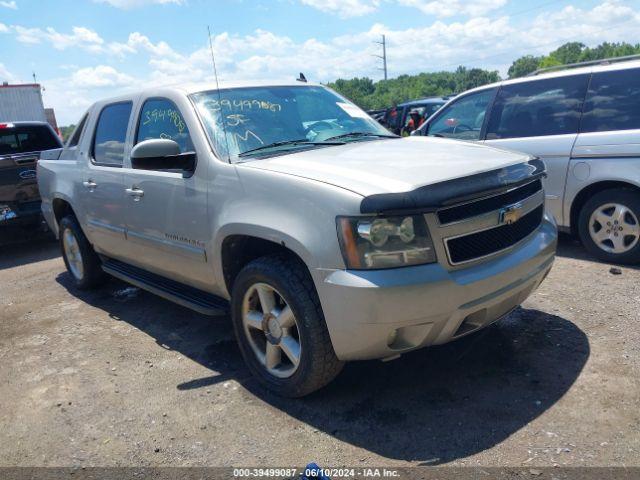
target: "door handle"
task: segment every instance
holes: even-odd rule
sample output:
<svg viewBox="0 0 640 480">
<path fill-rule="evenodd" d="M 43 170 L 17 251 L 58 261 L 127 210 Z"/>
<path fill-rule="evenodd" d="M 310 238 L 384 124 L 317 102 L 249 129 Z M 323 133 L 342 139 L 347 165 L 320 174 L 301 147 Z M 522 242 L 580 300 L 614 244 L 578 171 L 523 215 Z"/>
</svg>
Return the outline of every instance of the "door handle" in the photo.
<svg viewBox="0 0 640 480">
<path fill-rule="evenodd" d="M 139 201 L 141 197 L 145 196 L 144 195 L 144 191 L 134 186 L 134 187 L 125 189 L 126 193 L 134 198 L 134 201 Z"/>
<path fill-rule="evenodd" d="M 92 180 L 88 180 L 83 182 L 83 186 L 89 189 L 94 189 L 97 187 L 97 183 L 96 183 Z"/>
</svg>

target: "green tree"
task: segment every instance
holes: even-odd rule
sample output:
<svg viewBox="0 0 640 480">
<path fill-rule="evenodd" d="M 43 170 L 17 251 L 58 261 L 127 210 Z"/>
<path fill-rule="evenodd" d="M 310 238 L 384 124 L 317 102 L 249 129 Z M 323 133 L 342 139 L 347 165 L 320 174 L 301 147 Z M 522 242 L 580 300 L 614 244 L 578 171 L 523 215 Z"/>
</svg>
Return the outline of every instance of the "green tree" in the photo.
<svg viewBox="0 0 640 480">
<path fill-rule="evenodd" d="M 73 132 L 76 126 L 75 124 L 72 124 L 68 126 L 63 126 L 59 127 L 62 137 L 64 142 L 66 142 L 69 137 Z"/>
<path fill-rule="evenodd" d="M 432 96 L 442 96 L 465 91 L 489 83 L 501 80 L 498 72 L 460 66 L 455 71 L 425 72 L 414 75 L 402 75 L 397 78 L 375 82 L 369 78 L 338 79 L 328 85 L 365 109 L 381 109 L 409 100 Z M 612 57 L 640 54 L 640 44 L 618 43 L 606 42 L 591 48 L 579 42 L 568 42 L 544 56 L 526 55 L 515 60 L 508 70 L 508 78 L 516 78 L 524 76 L 540 68 L 556 66 L 584 61 L 602 59 Z"/>
<path fill-rule="evenodd" d="M 393 79 L 374 82 L 368 78 L 339 79 L 328 85 L 364 109 L 374 109 L 385 108 L 403 101 L 431 96 L 442 96 L 464 91 L 484 84 L 499 81 L 500 77 L 497 71 L 488 71 L 476 68 L 470 69 L 461 66 L 454 72 L 443 72 L 422 73 L 415 75 L 402 75 Z"/>
<path fill-rule="evenodd" d="M 579 42 L 570 42 L 563 45 L 549 54 L 548 57 L 553 59 L 556 65 L 561 65 L 579 62 L 586 47 L 585 45 Z"/>
<path fill-rule="evenodd" d="M 530 55 L 526 55 L 514 61 L 508 70 L 508 78 L 517 78 L 525 76 L 540 68 L 540 64 L 543 58 Z"/>
<path fill-rule="evenodd" d="M 468 90 L 472 88 L 499 81 L 500 77 L 497 71 L 489 71 L 477 68 L 467 69 L 465 67 L 459 66 L 455 73 L 456 77 L 456 91 L 460 92 Z"/>
</svg>

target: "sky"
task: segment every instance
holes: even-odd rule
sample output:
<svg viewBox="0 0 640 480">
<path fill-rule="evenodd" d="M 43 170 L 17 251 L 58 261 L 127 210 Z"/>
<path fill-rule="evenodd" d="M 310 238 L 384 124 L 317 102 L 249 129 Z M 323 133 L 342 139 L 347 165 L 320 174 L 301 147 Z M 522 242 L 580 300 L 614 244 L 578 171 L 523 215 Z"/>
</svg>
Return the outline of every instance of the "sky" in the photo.
<svg viewBox="0 0 640 480">
<path fill-rule="evenodd" d="M 453 70 L 459 65 L 497 70 L 504 76 L 512 60 L 527 54 L 545 54 L 568 41 L 580 41 L 592 47 L 604 41 L 640 42 L 640 0 L 210 0 L 0 0 L 0 81 L 16 83 L 33 81 L 33 72 L 44 87 L 45 106 L 54 107 L 60 125 L 75 123 L 92 102 L 142 87 L 214 80 L 207 30 L 209 24 L 220 80 L 293 79 L 302 71 L 309 80 L 323 82 L 365 75 L 375 80 L 382 79 L 379 43 L 382 34 L 386 34 L 389 78 L 426 71 Z"/>
</svg>

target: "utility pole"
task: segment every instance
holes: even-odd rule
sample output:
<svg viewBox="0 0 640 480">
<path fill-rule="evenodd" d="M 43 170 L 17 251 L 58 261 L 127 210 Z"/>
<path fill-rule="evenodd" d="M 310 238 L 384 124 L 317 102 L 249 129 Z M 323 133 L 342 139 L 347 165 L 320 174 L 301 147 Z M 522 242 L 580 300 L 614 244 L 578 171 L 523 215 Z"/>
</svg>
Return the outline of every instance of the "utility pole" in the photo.
<svg viewBox="0 0 640 480">
<path fill-rule="evenodd" d="M 384 71 L 384 80 L 388 80 L 387 65 L 386 43 L 386 37 L 383 33 L 382 38 L 382 42 L 373 42 L 382 46 L 382 56 L 378 55 L 374 55 L 375 57 L 380 58 L 383 62 L 383 68 L 379 69 Z"/>
</svg>

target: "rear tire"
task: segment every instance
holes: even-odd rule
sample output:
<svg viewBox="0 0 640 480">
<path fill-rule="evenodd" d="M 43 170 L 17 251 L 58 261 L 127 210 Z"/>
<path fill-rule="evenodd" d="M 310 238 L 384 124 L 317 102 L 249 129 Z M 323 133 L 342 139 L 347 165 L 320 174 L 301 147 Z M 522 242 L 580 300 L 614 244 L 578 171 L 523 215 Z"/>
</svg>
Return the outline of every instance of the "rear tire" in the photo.
<svg viewBox="0 0 640 480">
<path fill-rule="evenodd" d="M 593 255 L 606 262 L 621 264 L 640 264 L 640 194 L 630 189 L 610 189 L 598 193 L 588 200 L 580 211 L 578 226 L 579 237 L 585 248 Z"/>
<path fill-rule="evenodd" d="M 75 216 L 69 215 L 62 218 L 59 224 L 59 239 L 63 258 L 68 272 L 73 281 L 75 286 L 79 289 L 85 290 L 94 288 L 104 283 L 106 276 L 102 269 L 101 261 L 86 237 L 83 232 Z"/>
<path fill-rule="evenodd" d="M 261 385 L 279 395 L 287 397 L 301 397 L 321 388 L 333 380 L 344 366 L 334 352 L 315 287 L 305 266 L 296 259 L 283 255 L 274 255 L 260 258 L 251 262 L 242 269 L 234 283 L 231 302 L 234 331 L 244 359 L 249 369 Z"/>
</svg>

